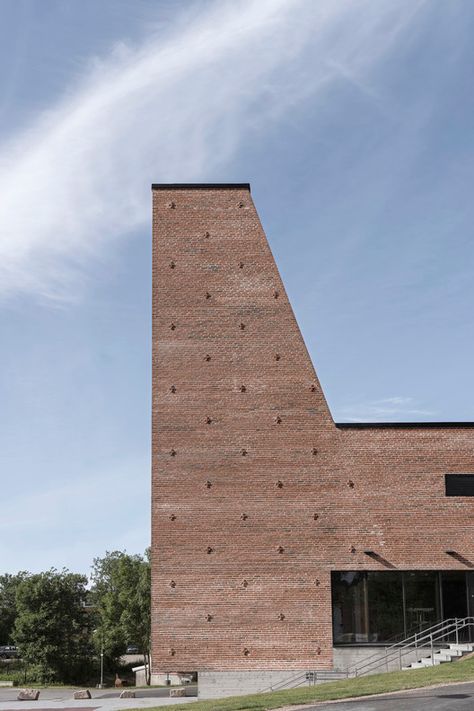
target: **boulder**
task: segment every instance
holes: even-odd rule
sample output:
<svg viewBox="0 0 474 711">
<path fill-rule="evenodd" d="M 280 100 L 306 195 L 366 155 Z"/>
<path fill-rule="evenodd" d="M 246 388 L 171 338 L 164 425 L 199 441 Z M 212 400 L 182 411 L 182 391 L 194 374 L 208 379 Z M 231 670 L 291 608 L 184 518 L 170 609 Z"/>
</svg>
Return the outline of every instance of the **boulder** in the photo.
<svg viewBox="0 0 474 711">
<path fill-rule="evenodd" d="M 39 689 L 23 689 L 19 691 L 17 698 L 18 701 L 34 701 L 38 700 L 40 693 Z"/>
<path fill-rule="evenodd" d="M 185 697 L 186 695 L 186 689 L 183 687 L 178 687 L 174 688 L 170 688 L 170 697 Z"/>
<path fill-rule="evenodd" d="M 123 690 L 120 694 L 120 698 L 135 698 L 135 692 L 129 689 L 127 690 Z"/>
<path fill-rule="evenodd" d="M 82 690 L 78 690 L 73 693 L 73 698 L 76 699 L 91 699 L 91 694 L 89 690 L 88 689 L 84 689 Z"/>
</svg>

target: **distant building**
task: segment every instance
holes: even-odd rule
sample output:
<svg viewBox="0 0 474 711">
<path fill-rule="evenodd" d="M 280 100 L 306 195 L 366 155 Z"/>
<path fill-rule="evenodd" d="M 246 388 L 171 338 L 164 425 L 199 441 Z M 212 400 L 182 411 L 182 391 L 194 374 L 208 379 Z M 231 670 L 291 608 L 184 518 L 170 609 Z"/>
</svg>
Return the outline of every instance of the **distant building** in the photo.
<svg viewBox="0 0 474 711">
<path fill-rule="evenodd" d="M 232 185 L 153 185 L 153 404 L 152 673 L 197 670 L 203 695 L 238 692 L 242 688 L 265 689 L 301 672 L 345 666 L 392 640 L 445 618 L 474 615 L 474 429 L 472 423 L 334 424 L 246 184 Z M 314 281 L 325 266 L 314 263 Z"/>
</svg>

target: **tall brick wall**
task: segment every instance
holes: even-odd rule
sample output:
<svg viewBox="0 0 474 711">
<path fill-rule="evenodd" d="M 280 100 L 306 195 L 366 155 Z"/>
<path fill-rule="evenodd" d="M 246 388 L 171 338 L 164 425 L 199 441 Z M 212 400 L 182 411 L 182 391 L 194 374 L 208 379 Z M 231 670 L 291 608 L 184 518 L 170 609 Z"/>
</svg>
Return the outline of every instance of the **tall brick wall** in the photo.
<svg viewBox="0 0 474 711">
<path fill-rule="evenodd" d="M 152 564 L 152 654 L 154 671 L 195 670 L 331 668 L 332 660 L 330 570 L 384 569 L 384 564 L 369 558 L 363 550 L 374 550 L 398 569 L 466 569 L 444 552 L 452 548 L 474 561 L 473 500 L 444 497 L 444 474 L 448 471 L 474 472 L 474 430 L 469 428 L 398 428 L 340 429 L 334 424 L 299 330 L 249 192 L 245 186 L 175 187 L 153 189 L 153 311 Z"/>
</svg>

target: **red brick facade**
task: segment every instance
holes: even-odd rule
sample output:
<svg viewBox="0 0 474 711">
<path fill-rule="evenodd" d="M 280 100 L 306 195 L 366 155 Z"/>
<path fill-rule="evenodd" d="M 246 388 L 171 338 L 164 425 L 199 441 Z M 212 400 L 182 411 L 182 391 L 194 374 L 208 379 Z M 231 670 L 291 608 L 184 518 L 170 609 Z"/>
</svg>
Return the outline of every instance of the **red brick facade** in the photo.
<svg viewBox="0 0 474 711">
<path fill-rule="evenodd" d="M 465 569 L 465 565 L 445 553 L 451 549 L 474 562 L 474 498 L 446 498 L 443 475 L 448 472 L 474 472 L 474 429 L 467 427 L 396 427 L 341 428 L 334 424 L 247 187 L 243 186 L 155 186 L 153 193 L 153 332 L 152 559 L 153 563 L 152 630 L 153 670 L 299 669 L 331 668 L 332 652 L 330 570 L 384 570 L 384 561 L 398 569 Z M 374 561 L 363 550 L 372 550 L 382 558 Z"/>
</svg>

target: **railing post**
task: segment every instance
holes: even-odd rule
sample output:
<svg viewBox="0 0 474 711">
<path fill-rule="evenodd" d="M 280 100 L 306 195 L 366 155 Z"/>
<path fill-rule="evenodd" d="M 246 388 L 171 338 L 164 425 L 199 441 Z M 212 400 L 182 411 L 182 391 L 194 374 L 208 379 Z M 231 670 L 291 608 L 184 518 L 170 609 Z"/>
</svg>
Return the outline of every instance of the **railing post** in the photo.
<svg viewBox="0 0 474 711">
<path fill-rule="evenodd" d="M 415 654 L 416 662 L 418 662 L 418 652 L 417 639 L 417 635 L 415 632 Z"/>
<path fill-rule="evenodd" d="M 402 650 L 400 646 L 399 651 L 399 666 L 400 672 L 402 669 Z"/>
<path fill-rule="evenodd" d="M 387 649 L 385 646 L 385 654 L 386 668 L 387 673 L 388 671 L 388 660 Z"/>
<path fill-rule="evenodd" d="M 458 618 L 455 618 L 456 634 L 456 644 L 459 644 L 459 639 L 458 622 Z"/>
<path fill-rule="evenodd" d="M 430 633 L 430 637 L 431 655 L 432 663 L 433 667 L 435 663 L 434 660 L 434 654 L 433 639 L 433 635 L 434 634 Z"/>
</svg>

